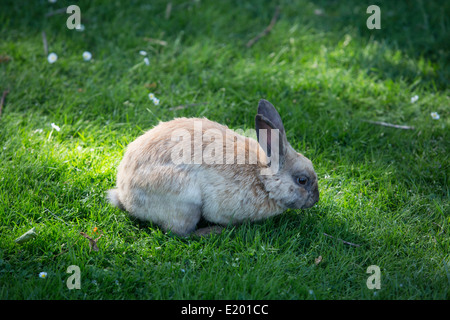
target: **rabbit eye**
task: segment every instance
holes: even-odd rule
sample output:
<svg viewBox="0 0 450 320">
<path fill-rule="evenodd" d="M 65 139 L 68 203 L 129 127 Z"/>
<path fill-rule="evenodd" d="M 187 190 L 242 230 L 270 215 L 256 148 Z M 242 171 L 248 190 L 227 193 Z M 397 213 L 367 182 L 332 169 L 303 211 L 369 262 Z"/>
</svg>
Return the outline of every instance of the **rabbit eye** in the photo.
<svg viewBox="0 0 450 320">
<path fill-rule="evenodd" d="M 296 182 L 300 185 L 306 185 L 308 181 L 308 179 L 307 178 L 302 176 L 303 177 L 298 177 L 296 180 Z"/>
</svg>

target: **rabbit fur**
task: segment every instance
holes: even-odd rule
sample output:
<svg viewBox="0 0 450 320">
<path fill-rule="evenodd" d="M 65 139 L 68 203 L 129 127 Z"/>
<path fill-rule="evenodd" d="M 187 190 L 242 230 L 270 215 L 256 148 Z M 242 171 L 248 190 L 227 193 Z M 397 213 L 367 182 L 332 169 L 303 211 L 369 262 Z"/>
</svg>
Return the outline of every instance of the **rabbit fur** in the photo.
<svg viewBox="0 0 450 320">
<path fill-rule="evenodd" d="M 194 231 L 201 217 L 210 222 L 221 225 L 238 224 L 247 221 L 256 221 L 280 214 L 289 208 L 303 209 L 313 206 L 319 199 L 317 176 L 310 160 L 298 153 L 289 145 L 281 118 L 271 103 L 265 100 L 260 100 L 255 121 L 258 141 L 238 134 L 223 125 L 204 118 L 179 118 L 166 122 L 162 122 L 130 143 L 118 168 L 116 188 L 108 191 L 109 202 L 139 219 L 150 221 L 160 226 L 164 230 L 183 236 L 188 235 Z M 184 159 L 189 161 L 174 164 L 173 155 L 176 150 L 187 150 Z M 222 161 L 208 161 L 216 152 Z M 174 138 L 174 132 L 181 130 L 184 135 Z M 260 135 L 261 129 L 267 129 L 266 137 Z M 214 142 L 217 148 L 213 152 L 209 148 Z M 274 166 L 274 160 L 278 160 L 278 167 Z M 278 141 L 278 148 L 273 144 Z M 217 150 L 222 151 L 223 158 Z M 198 150 L 202 158 L 198 158 Z"/>
</svg>

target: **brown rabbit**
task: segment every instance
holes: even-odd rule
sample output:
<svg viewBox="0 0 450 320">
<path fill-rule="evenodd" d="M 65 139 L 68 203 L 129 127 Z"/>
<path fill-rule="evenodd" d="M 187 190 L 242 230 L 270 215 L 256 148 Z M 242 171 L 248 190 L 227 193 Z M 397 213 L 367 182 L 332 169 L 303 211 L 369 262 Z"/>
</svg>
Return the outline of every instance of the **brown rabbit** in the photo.
<svg viewBox="0 0 450 320">
<path fill-rule="evenodd" d="M 168 122 L 162 122 L 130 144 L 118 168 L 117 189 L 108 190 L 108 198 L 113 205 L 129 212 L 132 216 L 158 224 L 165 230 L 169 230 L 179 235 L 187 235 L 194 231 L 201 217 L 210 222 L 221 225 L 236 224 L 245 221 L 256 221 L 279 214 L 289 208 L 303 209 L 313 206 L 319 199 L 317 176 L 310 160 L 295 151 L 288 143 L 281 117 L 271 103 L 260 99 L 255 120 L 258 142 L 253 139 L 239 135 L 225 126 L 204 118 L 177 118 Z"/>
</svg>

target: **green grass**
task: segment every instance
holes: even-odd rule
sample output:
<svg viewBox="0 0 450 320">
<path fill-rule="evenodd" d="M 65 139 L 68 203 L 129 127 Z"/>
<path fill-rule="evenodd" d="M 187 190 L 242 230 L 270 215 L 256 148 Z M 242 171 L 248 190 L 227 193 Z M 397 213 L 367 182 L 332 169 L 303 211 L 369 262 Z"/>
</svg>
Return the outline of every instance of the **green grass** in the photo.
<svg viewBox="0 0 450 320">
<path fill-rule="evenodd" d="M 173 1 L 170 19 L 165 19 L 166 1 L 78 1 L 85 30 L 81 32 L 66 29 L 67 13 L 44 17 L 48 12 L 73 3 L 69 1 L 10 1 L 2 3 L 0 31 L 0 90 L 9 89 L 0 121 L 0 299 L 450 299 L 449 106 L 449 2 L 433 1 L 386 2 L 336 1 Z M 209 238 L 181 238 L 166 234 L 151 224 L 133 221 L 124 213 L 107 204 L 104 192 L 115 185 L 116 170 L 127 144 L 159 122 L 182 116 L 204 116 L 237 129 L 253 129 L 258 99 L 266 98 L 280 110 L 291 145 L 313 161 L 319 178 L 320 203 L 307 211 L 290 211 L 261 223 L 236 226 Z M 247 49 L 244 45 L 268 25 L 278 3 L 282 12 L 272 32 Z M 366 29 L 367 7 L 377 3 L 381 9 L 381 30 Z M 66 269 L 73 264 L 81 268 L 81 290 L 68 290 Z M 381 290 L 369 290 L 366 285 L 370 264 L 381 268 Z M 91 251 L 80 230 L 92 235 L 94 226 L 103 231 L 98 252 Z M 39 237 L 20 246 L 13 240 L 34 226 Z M 46 33 L 49 51 L 59 54 L 57 63 L 49 64 L 43 50 L 42 31 Z M 375 125 L 366 120 L 414 126 L 415 130 L 403 130 Z M 146 96 L 152 91 L 162 102 L 156 107 Z M 138 50 L 147 50 L 150 66 L 146 66 Z M 93 60 L 84 62 L 81 54 L 87 50 L 93 54 Z M 167 45 L 149 42 L 146 38 L 165 40 Z M 439 112 L 440 120 L 433 120 L 429 113 Z M 46 280 L 37 277 L 42 270 L 48 273 Z M 51 122 L 61 127 L 61 131 L 52 130 Z M 324 259 L 317 266 L 314 261 L 319 255 Z M 361 246 L 346 245 L 339 238 Z M 420 99 L 410 103 L 415 94 Z"/>
</svg>

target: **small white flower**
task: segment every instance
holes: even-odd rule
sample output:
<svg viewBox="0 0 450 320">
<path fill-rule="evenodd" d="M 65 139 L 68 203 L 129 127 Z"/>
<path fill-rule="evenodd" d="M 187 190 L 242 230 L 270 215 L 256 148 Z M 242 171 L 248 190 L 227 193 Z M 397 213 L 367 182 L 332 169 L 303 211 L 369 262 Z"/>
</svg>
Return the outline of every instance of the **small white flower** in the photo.
<svg viewBox="0 0 450 320">
<path fill-rule="evenodd" d="M 419 97 L 420 96 L 416 95 L 412 97 L 411 98 L 411 103 L 415 103 L 419 98 Z"/>
<path fill-rule="evenodd" d="M 91 147 L 90 152 L 96 151 L 92 148 Z"/>
<path fill-rule="evenodd" d="M 47 61 L 48 59 L 48 62 L 52 64 L 52 63 L 56 62 L 58 58 L 57 54 L 53 53 L 50 53 L 48 56 Z"/>
<path fill-rule="evenodd" d="M 156 98 L 152 99 L 152 100 L 155 105 L 159 105 L 160 100 L 157 98 Z"/>
<path fill-rule="evenodd" d="M 43 131 L 43 129 L 38 129 L 34 130 L 34 133 L 42 133 Z"/>
<path fill-rule="evenodd" d="M 185 273 L 185 269 L 181 269 L 181 272 Z"/>
<path fill-rule="evenodd" d="M 76 26 L 75 29 L 76 30 L 80 32 L 83 32 L 85 30 L 85 26 L 82 24 L 80 24 Z"/>
<path fill-rule="evenodd" d="M 149 96 L 150 101 L 151 100 L 155 99 L 155 95 L 153 93 L 149 93 L 148 98 Z"/>
<path fill-rule="evenodd" d="M 47 273 L 45 272 L 40 272 L 39 275 L 39 277 L 44 279 L 45 278 L 47 277 Z"/>
<path fill-rule="evenodd" d="M 313 290 L 309 290 L 309 294 L 312 295 L 314 294 Z"/>
<path fill-rule="evenodd" d="M 431 115 L 432 119 L 436 120 L 440 119 L 440 115 L 436 112 L 432 112 Z"/>
<path fill-rule="evenodd" d="M 146 56 L 147 54 L 147 52 L 143 50 L 142 50 L 138 52 L 140 53 L 139 54 L 143 56 Z"/>
<path fill-rule="evenodd" d="M 149 59 L 146 57 L 144 58 L 144 62 L 147 66 L 150 65 Z"/>
<path fill-rule="evenodd" d="M 59 132 L 60 131 L 60 127 L 53 123 L 51 123 L 52 128 Z"/>
<path fill-rule="evenodd" d="M 3 150 L 6 150 L 8 148 L 4 147 L 3 146 Z"/>
<path fill-rule="evenodd" d="M 85 61 L 90 61 L 92 57 L 92 54 L 90 52 L 86 51 L 84 52 L 83 52 L 82 56 Z"/>
<path fill-rule="evenodd" d="M 78 151 L 82 151 L 82 147 L 80 146 L 78 146 L 77 149 Z"/>
</svg>

